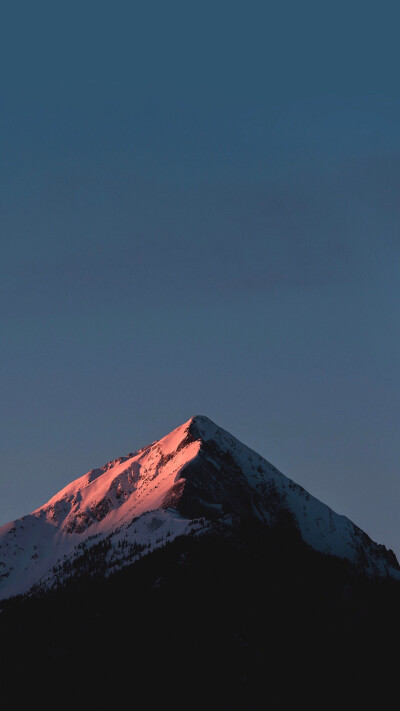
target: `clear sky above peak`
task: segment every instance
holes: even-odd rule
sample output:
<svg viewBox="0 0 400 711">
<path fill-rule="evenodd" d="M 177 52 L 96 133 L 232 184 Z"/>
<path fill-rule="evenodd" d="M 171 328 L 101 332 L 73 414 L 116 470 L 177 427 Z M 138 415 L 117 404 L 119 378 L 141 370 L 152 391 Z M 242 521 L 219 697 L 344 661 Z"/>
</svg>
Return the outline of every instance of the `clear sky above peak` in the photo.
<svg viewBox="0 0 400 711">
<path fill-rule="evenodd" d="M 381 541 L 400 551 L 398 414 L 399 410 L 400 102 L 398 87 L 398 7 L 396 3 L 200 3 L 36 3 L 18 2 L 3 8 L 0 49 L 2 72 L 0 103 L 1 322 L 2 326 L 0 524 L 35 509 L 68 482 L 89 470 L 162 436 L 189 419 L 193 412 L 202 412 L 275 464 L 280 470 Z"/>
</svg>

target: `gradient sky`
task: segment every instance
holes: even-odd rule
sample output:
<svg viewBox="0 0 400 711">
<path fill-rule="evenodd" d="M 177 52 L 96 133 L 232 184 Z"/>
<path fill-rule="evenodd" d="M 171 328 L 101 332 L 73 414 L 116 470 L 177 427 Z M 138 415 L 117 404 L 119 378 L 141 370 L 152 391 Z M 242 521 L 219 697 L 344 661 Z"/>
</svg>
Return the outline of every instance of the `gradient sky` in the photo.
<svg viewBox="0 0 400 711">
<path fill-rule="evenodd" d="M 274 463 L 282 471 L 400 555 L 399 401 L 400 121 L 398 3 L 244 2 L 150 2 L 6 3 L 2 7 L 0 42 L 2 76 L 0 96 L 1 390 L 0 524 L 30 511 L 85 471 L 158 438 L 195 414 L 205 414 Z"/>
</svg>

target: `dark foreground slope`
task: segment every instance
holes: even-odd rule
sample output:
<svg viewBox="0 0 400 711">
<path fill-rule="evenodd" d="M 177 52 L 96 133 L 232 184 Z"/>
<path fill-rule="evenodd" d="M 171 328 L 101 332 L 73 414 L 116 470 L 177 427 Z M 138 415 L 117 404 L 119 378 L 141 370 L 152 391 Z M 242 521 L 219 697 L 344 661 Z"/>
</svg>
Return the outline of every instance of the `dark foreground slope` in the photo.
<svg viewBox="0 0 400 711">
<path fill-rule="evenodd" d="M 395 580 L 365 577 L 348 562 L 313 551 L 301 539 L 297 531 L 282 519 L 274 529 L 263 526 L 254 519 L 243 519 L 237 529 L 228 536 L 219 530 L 201 537 L 181 537 L 106 580 L 84 576 L 73 579 L 66 588 L 36 598 L 5 601 L 0 618 L 2 698 L 11 690 L 12 706 L 36 705 L 40 708 L 105 709 L 245 709 L 397 709 L 397 643 L 400 631 L 399 607 L 400 587 Z"/>
</svg>

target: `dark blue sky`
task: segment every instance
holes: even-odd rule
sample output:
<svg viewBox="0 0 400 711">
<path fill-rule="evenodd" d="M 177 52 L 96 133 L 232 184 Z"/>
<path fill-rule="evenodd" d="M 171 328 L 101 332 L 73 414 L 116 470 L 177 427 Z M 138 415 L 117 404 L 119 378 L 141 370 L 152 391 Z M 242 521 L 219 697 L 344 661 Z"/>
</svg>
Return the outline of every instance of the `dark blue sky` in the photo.
<svg viewBox="0 0 400 711">
<path fill-rule="evenodd" d="M 234 3 L 86 2 L 62 4 L 16 2 L 2 10 L 0 48 L 2 73 L 0 108 L 1 317 L 2 321 L 0 523 L 28 512 L 85 471 L 158 438 L 196 413 L 204 413 L 254 448 L 321 499 L 400 553 L 399 402 L 400 114 L 397 3 Z"/>
</svg>

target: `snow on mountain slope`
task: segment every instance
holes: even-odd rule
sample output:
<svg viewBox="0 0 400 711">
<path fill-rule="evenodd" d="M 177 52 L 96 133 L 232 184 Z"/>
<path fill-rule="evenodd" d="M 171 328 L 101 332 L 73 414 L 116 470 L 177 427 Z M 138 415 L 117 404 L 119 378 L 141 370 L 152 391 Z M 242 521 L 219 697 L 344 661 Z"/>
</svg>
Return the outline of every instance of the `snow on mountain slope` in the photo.
<svg viewBox="0 0 400 711">
<path fill-rule="evenodd" d="M 91 471 L 71 483 L 34 512 L 0 528 L 0 599 L 31 590 L 33 585 L 50 586 L 64 581 L 75 569 L 77 560 L 89 551 L 93 559 L 101 549 L 105 574 L 112 572 L 180 535 L 198 535 L 216 520 L 232 521 L 236 516 L 255 516 L 268 525 L 278 525 L 284 514 L 298 528 L 303 539 L 316 550 L 346 558 L 371 574 L 400 576 L 398 563 L 392 552 L 374 542 L 348 519 L 335 513 L 281 473 L 264 459 L 205 417 L 196 416 L 157 442 Z"/>
</svg>

